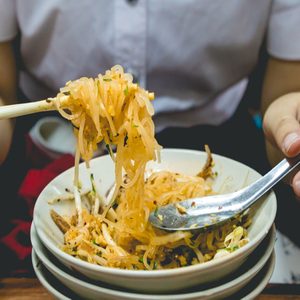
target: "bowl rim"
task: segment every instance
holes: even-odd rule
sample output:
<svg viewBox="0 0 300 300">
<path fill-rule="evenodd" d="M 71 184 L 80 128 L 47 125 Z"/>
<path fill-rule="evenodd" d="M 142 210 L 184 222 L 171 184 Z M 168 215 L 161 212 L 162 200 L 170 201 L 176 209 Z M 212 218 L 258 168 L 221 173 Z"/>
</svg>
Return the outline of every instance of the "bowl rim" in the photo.
<svg viewBox="0 0 300 300">
<path fill-rule="evenodd" d="M 46 127 L 52 124 L 51 127 L 55 126 L 55 130 L 57 130 L 56 126 L 57 127 L 70 127 L 72 132 L 72 126 L 62 118 L 58 116 L 46 116 L 37 121 L 36 125 L 32 128 L 32 133 L 36 135 L 36 137 L 38 140 L 39 146 L 40 146 L 56 154 L 62 154 L 60 155 L 67 153 L 67 152 L 58 147 L 56 144 L 48 142 L 50 141 L 44 137 L 42 133 L 42 129 L 43 129 L 45 125 Z M 75 151 L 71 151 L 72 154 Z"/>
<path fill-rule="evenodd" d="M 36 227 L 37 232 L 42 242 L 52 253 L 56 253 L 57 256 L 66 261 L 83 269 L 104 274 L 109 274 L 113 275 L 126 276 L 129 278 L 134 278 L 143 276 L 149 278 L 153 277 L 157 278 L 169 276 L 169 277 L 181 275 L 195 271 L 204 270 L 210 268 L 211 270 L 221 265 L 226 266 L 233 259 L 243 255 L 241 254 L 248 251 L 252 248 L 257 246 L 268 233 L 275 219 L 277 208 L 276 196 L 273 190 L 268 195 L 269 200 L 271 198 L 273 210 L 269 212 L 269 217 L 264 224 L 264 228 L 252 239 L 247 244 L 226 256 L 206 262 L 205 263 L 192 265 L 181 268 L 152 270 L 130 270 L 115 268 L 101 266 L 84 261 L 74 257 L 66 253 L 52 242 L 41 228 L 39 225 L 40 219 L 38 215 L 37 209 L 41 200 L 41 196 L 46 189 L 53 184 L 53 180 L 58 180 L 75 167 L 71 167 L 56 177 L 43 189 L 36 202 L 33 214 L 33 221 Z M 199 155 L 206 155 L 206 152 L 198 150 L 171 148 L 162 148 L 161 153 L 175 152 Z M 213 156 L 219 159 L 224 159 L 247 168 L 260 176 L 262 176 L 256 170 L 238 161 L 221 155 L 212 153 Z M 92 159 L 90 163 L 92 167 L 92 161 L 110 159 L 109 154 Z M 83 161 L 80 165 L 84 165 Z"/>
<path fill-rule="evenodd" d="M 65 278 L 69 279 L 72 283 L 77 284 L 86 288 L 91 289 L 95 292 L 100 292 L 105 293 L 109 292 L 109 295 L 118 296 L 123 295 L 121 296 L 135 297 L 131 299 L 136 299 L 139 297 L 145 297 L 145 299 L 150 299 L 155 296 L 162 300 L 170 299 L 168 298 L 171 297 L 175 299 L 180 299 L 177 297 L 190 296 L 199 296 L 199 293 L 204 294 L 200 296 L 211 296 L 217 293 L 221 292 L 219 287 L 224 288 L 221 290 L 226 290 L 238 284 L 238 283 L 248 279 L 251 280 L 260 272 L 267 263 L 274 251 L 274 246 L 276 238 L 276 228 L 274 222 L 265 238 L 269 235 L 268 239 L 268 243 L 263 250 L 263 254 L 254 265 L 251 264 L 244 273 L 237 277 L 232 278 L 225 282 L 220 285 L 215 286 L 204 290 L 198 291 L 187 292 L 178 295 L 174 294 L 165 293 L 161 294 L 155 294 L 145 293 L 137 291 L 124 291 L 112 289 L 94 284 L 90 282 L 87 282 L 62 270 L 53 262 L 41 251 L 34 246 L 33 249 L 39 260 L 43 263 L 50 273 L 52 273 L 48 268 L 54 269 L 58 273 Z M 36 229 L 34 224 L 32 224 L 30 231 L 31 240 L 35 239 L 39 239 Z M 41 243 L 41 241 L 37 241 L 37 243 Z M 32 243 L 36 245 L 36 242 Z M 32 236 L 36 235 L 36 237 Z"/>
<path fill-rule="evenodd" d="M 45 289 L 47 289 L 49 293 L 50 293 L 58 299 L 65 300 L 70 300 L 72 299 L 63 294 L 59 291 L 52 285 L 49 283 L 47 279 L 43 273 L 37 266 L 38 263 L 41 262 L 43 263 L 39 257 L 34 249 L 33 250 L 31 254 L 31 257 L 33 269 L 36 276 Z"/>
<path fill-rule="evenodd" d="M 274 249 L 269 259 L 264 267 L 265 269 L 265 271 L 261 279 L 260 283 L 256 285 L 255 289 L 251 290 L 252 291 L 248 293 L 240 300 L 251 300 L 258 296 L 264 289 L 269 282 L 271 278 L 275 268 L 276 260 L 276 254 L 275 249 Z"/>
</svg>

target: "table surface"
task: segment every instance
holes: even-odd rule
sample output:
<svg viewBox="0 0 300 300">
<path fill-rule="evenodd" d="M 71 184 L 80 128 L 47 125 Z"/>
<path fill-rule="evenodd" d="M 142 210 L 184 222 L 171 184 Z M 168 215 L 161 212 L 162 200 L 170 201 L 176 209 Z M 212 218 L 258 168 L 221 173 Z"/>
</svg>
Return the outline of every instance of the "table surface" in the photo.
<svg viewBox="0 0 300 300">
<path fill-rule="evenodd" d="M 36 300 L 34 299 L 52 300 L 54 299 L 47 291 L 39 282 L 37 278 L 0 278 L 0 300 L 12 300 L 10 299 L 18 300 Z M 260 296 L 255 299 L 258 300 L 272 300 L 270 299 L 279 300 L 283 299 L 292 300 L 300 300 L 300 285 L 284 284 L 269 284 Z"/>
</svg>

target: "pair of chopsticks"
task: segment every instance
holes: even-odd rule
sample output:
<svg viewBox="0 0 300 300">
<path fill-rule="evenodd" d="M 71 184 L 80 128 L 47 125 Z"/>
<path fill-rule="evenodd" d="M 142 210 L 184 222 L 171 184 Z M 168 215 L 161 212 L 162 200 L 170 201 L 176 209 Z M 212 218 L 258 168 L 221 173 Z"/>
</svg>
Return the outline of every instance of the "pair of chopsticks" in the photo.
<svg viewBox="0 0 300 300">
<path fill-rule="evenodd" d="M 0 120 L 3 119 L 13 118 L 21 116 L 40 112 L 57 110 L 55 104 L 56 98 L 49 98 L 49 99 L 32 102 L 26 103 L 8 105 L 0 106 Z"/>
</svg>

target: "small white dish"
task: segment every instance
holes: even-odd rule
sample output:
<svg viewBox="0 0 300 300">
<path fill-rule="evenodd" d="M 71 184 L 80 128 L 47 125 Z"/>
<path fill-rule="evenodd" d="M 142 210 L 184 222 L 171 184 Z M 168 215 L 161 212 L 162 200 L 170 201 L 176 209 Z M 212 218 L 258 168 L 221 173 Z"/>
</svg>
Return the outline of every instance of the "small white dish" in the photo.
<svg viewBox="0 0 300 300">
<path fill-rule="evenodd" d="M 64 154 L 68 153 L 74 155 L 75 151 L 76 141 L 75 137 L 73 133 L 73 129 L 71 124 L 65 120 L 59 117 L 52 116 L 48 116 L 40 119 L 32 128 L 29 133 L 29 134 L 35 145 L 48 155 L 50 158 L 55 159 Z"/>
<path fill-rule="evenodd" d="M 75 214 L 75 206 L 73 202 L 62 202 L 50 205 L 48 201 L 65 193 L 66 188 L 72 189 L 73 176 L 74 168 L 71 168 L 52 180 L 39 196 L 35 206 L 33 219 L 39 236 L 43 244 L 64 264 L 71 269 L 85 275 L 90 278 L 133 290 L 148 292 L 165 292 L 182 289 L 218 280 L 236 270 L 246 259 L 251 252 L 257 247 L 267 234 L 273 223 L 276 213 L 276 198 L 273 192 L 265 196 L 256 206 L 252 224 L 249 229 L 249 243 L 227 256 L 204 263 L 181 268 L 173 269 L 148 271 L 128 270 L 98 266 L 75 258 L 62 251 L 60 247 L 63 243 L 63 235 L 51 219 L 49 210 L 53 209 L 62 215 Z M 257 172 L 245 165 L 225 157 L 213 154 L 215 165 L 214 169 L 218 174 L 213 187 L 216 192 L 224 193 L 237 190 L 251 183 L 261 176 Z M 154 162 L 148 164 L 148 171 L 160 170 L 162 169 L 192 175 L 198 173 L 206 161 L 207 154 L 200 151 L 177 149 L 162 149 L 161 154 L 161 164 Z M 98 184 L 98 190 L 105 194 L 114 181 L 114 165 L 110 157 L 106 155 L 92 160 L 90 165 L 95 179 Z M 80 164 L 80 179 L 84 189 L 90 189 L 90 180 L 84 164 Z"/>
<path fill-rule="evenodd" d="M 36 254 L 34 250 L 32 252 L 32 259 L 33 267 L 37 276 L 41 283 L 49 293 L 53 295 L 56 299 L 63 300 L 74 300 L 80 298 L 70 291 L 47 270 Z M 246 287 L 242 289 L 237 293 L 230 296 L 230 299 L 248 300 L 252 300 L 256 297 L 261 293 L 268 283 L 272 275 L 274 269 L 275 263 L 275 255 L 274 250 L 271 256 L 261 271 L 248 283 Z M 116 300 L 120 300 L 123 298 L 98 298 L 100 297 L 94 299 Z M 151 300 L 155 300 L 159 299 L 154 296 Z M 220 296 L 219 299 L 226 297 L 224 296 Z M 195 300 L 200 298 L 192 298 Z M 144 298 L 139 298 L 142 300 Z"/>
<path fill-rule="evenodd" d="M 240 270 L 218 282 L 205 288 L 200 286 L 190 291 L 169 293 L 164 295 L 135 293 L 108 286 L 104 283 L 92 282 L 86 278 L 77 276 L 58 262 L 46 249 L 42 244 L 37 235 L 34 225 L 31 226 L 31 241 L 35 252 L 46 268 L 61 282 L 76 294 L 89 299 L 118 299 L 122 300 L 137 299 L 149 300 L 152 299 L 163 300 L 172 299 L 176 300 L 209 299 L 214 299 L 222 297 L 228 297 L 242 289 L 254 277 L 259 273 L 269 259 L 274 248 L 275 238 L 275 227 L 274 225 L 265 239 L 258 247 L 248 258 L 246 263 L 242 266 Z"/>
</svg>

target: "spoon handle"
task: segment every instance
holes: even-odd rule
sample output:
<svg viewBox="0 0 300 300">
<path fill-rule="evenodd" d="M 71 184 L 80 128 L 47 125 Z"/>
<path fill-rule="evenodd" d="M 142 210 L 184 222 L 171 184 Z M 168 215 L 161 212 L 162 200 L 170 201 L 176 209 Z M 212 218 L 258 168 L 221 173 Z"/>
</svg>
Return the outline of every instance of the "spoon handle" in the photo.
<svg viewBox="0 0 300 300">
<path fill-rule="evenodd" d="M 251 205 L 260 197 L 269 190 L 279 181 L 283 178 L 291 171 L 300 164 L 300 155 L 296 156 L 297 157 L 287 159 L 287 158 L 284 159 L 262 177 L 249 186 L 245 189 L 243 195 L 245 203 L 245 209 Z"/>
</svg>

